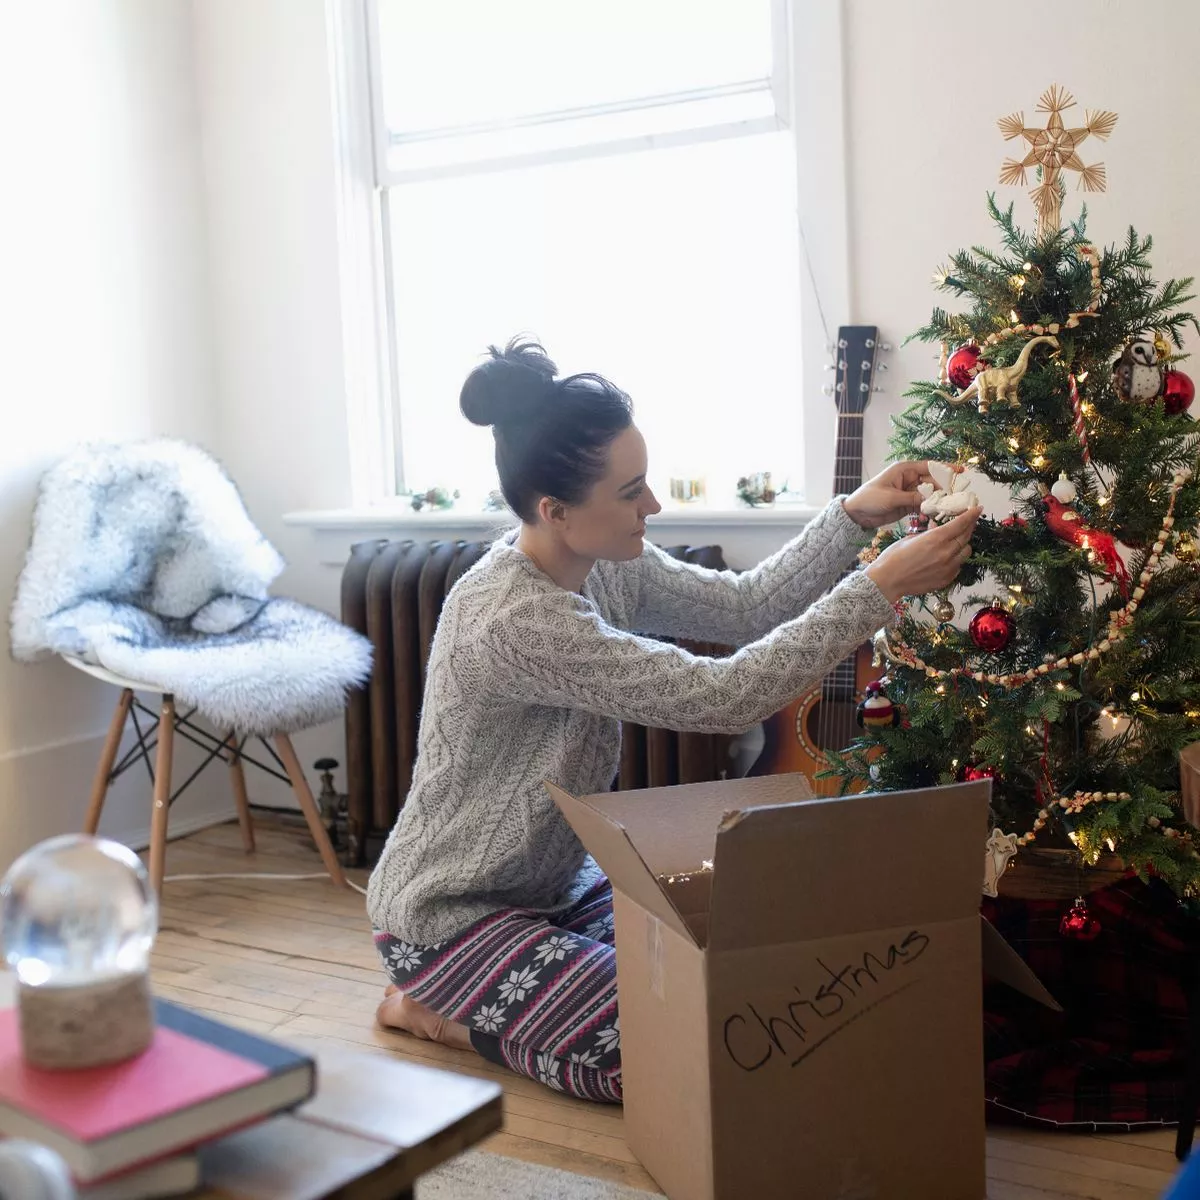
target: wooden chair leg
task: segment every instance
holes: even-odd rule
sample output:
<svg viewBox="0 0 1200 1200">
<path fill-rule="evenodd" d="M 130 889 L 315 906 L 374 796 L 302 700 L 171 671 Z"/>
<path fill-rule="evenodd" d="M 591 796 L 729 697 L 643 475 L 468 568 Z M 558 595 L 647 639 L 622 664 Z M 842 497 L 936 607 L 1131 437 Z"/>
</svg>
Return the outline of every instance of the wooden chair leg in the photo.
<svg viewBox="0 0 1200 1200">
<path fill-rule="evenodd" d="M 89 835 L 96 834 L 110 782 L 110 777 L 133 700 L 133 689 L 124 689 L 121 694 L 114 711 L 93 781 L 83 832 Z"/>
<path fill-rule="evenodd" d="M 230 751 L 230 774 L 243 844 L 246 853 L 253 853 L 255 849 L 255 840 L 246 786 L 245 775 L 240 752 L 240 741 L 235 732 L 231 732 L 226 740 L 226 745 Z"/>
<path fill-rule="evenodd" d="M 347 886 L 344 873 L 320 817 L 320 813 L 290 739 L 287 734 L 278 734 L 275 739 L 276 747 L 286 769 L 315 843 L 327 870 L 337 886 Z"/>
<path fill-rule="evenodd" d="M 161 896 L 165 867 L 165 858 L 173 757 L 173 738 L 175 727 L 175 708 L 173 696 L 165 693 L 162 698 L 158 730 L 158 743 L 156 759 L 154 792 L 151 827 L 151 839 L 149 860 L 151 883 L 156 893 Z"/>
</svg>

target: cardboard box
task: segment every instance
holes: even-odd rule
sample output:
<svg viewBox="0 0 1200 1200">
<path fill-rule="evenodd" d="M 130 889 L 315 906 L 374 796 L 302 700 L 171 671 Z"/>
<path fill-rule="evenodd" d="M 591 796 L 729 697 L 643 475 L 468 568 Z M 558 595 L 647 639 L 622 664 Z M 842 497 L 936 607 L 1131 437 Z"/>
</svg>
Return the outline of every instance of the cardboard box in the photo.
<svg viewBox="0 0 1200 1200">
<path fill-rule="evenodd" d="M 986 1192 L 981 993 L 983 968 L 1055 1008 L 1054 999 L 979 913 L 991 780 L 911 792 L 813 799 L 803 776 L 788 775 L 576 797 L 548 784 L 553 798 L 613 884 L 626 1129 L 630 1147 L 671 1200 L 980 1200 Z"/>
</svg>

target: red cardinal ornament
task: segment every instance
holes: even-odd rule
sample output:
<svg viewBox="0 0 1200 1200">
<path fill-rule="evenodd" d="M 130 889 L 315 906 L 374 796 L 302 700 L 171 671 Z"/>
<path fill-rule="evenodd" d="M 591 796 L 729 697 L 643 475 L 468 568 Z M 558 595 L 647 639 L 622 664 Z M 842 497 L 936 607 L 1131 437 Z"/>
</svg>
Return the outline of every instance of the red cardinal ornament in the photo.
<svg viewBox="0 0 1200 1200">
<path fill-rule="evenodd" d="M 1101 931 L 1101 924 L 1090 912 L 1084 899 L 1081 897 L 1076 899 L 1070 910 L 1061 919 L 1059 928 L 1062 936 L 1070 939 L 1089 942 L 1098 937 Z"/>
<path fill-rule="evenodd" d="M 1193 401 L 1195 394 L 1195 386 L 1191 378 L 1181 371 L 1171 369 L 1166 372 L 1162 394 L 1166 413 L 1173 415 L 1186 411 Z"/>
<path fill-rule="evenodd" d="M 981 650 L 995 653 L 1003 650 L 1010 642 L 1015 632 L 1015 623 L 1011 615 L 997 604 L 979 610 L 970 621 L 968 629 L 973 642 Z"/>
<path fill-rule="evenodd" d="M 1103 566 L 1108 577 L 1115 579 L 1123 597 L 1129 597 L 1129 577 L 1123 561 L 1118 552 L 1112 535 L 1085 525 L 1075 510 L 1069 505 L 1064 504 L 1050 494 L 1043 498 L 1046 526 L 1059 538 L 1084 550 L 1092 552 Z"/>
<path fill-rule="evenodd" d="M 955 388 L 962 390 L 969 386 L 977 373 L 987 365 L 985 360 L 981 360 L 980 346 L 967 344 L 958 348 L 950 357 L 947 364 L 947 375 L 950 382 Z"/>
</svg>

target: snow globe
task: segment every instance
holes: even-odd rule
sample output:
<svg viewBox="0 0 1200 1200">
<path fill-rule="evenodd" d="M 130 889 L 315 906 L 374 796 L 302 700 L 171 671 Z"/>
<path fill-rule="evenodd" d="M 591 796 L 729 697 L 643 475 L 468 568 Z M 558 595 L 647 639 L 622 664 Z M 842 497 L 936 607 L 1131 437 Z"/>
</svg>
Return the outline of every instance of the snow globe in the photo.
<svg viewBox="0 0 1200 1200">
<path fill-rule="evenodd" d="M 158 904 L 145 867 L 133 851 L 115 841 L 71 833 L 41 842 L 16 860 L 0 883 L 0 934 L 7 963 L 16 976 L 20 1034 L 23 1057 L 31 1065 L 55 1070 L 97 1066 L 132 1058 L 150 1046 L 155 1026 L 148 973 L 150 952 L 157 929 Z"/>
</svg>

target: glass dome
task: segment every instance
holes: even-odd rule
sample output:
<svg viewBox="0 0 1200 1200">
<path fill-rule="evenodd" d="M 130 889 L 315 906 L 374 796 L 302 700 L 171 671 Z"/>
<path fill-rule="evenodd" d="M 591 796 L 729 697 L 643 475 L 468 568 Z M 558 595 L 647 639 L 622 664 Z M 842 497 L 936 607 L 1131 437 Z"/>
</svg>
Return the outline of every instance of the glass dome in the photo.
<svg viewBox="0 0 1200 1200">
<path fill-rule="evenodd" d="M 119 843 L 82 834 L 69 834 L 47 840 L 30 849 L 11 866 L 0 885 L 0 927 L 5 959 L 23 985 L 32 987 L 92 984 L 144 972 L 157 928 L 158 904 L 145 867 L 133 851 Z"/>
</svg>

